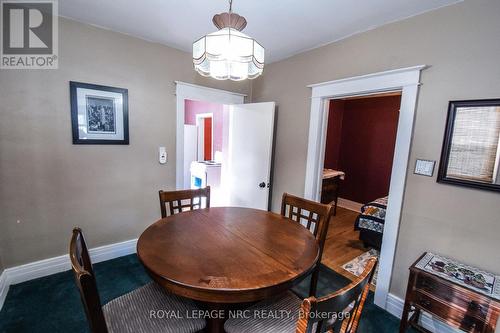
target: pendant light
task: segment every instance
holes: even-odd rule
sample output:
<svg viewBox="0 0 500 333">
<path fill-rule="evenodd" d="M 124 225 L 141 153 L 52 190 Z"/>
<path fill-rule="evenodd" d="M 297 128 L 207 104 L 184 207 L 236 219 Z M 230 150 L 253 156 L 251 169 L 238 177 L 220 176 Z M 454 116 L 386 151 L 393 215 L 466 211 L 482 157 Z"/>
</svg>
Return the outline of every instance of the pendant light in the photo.
<svg viewBox="0 0 500 333">
<path fill-rule="evenodd" d="M 212 20 L 214 24 L 219 30 L 204 36 L 193 43 L 193 62 L 195 70 L 202 75 L 220 80 L 230 80 L 237 81 L 255 78 L 262 74 L 264 65 L 264 49 L 256 40 L 241 32 L 246 27 L 247 22 L 244 17 L 232 12 L 232 0 L 229 0 L 229 11 L 215 15 Z"/>
</svg>

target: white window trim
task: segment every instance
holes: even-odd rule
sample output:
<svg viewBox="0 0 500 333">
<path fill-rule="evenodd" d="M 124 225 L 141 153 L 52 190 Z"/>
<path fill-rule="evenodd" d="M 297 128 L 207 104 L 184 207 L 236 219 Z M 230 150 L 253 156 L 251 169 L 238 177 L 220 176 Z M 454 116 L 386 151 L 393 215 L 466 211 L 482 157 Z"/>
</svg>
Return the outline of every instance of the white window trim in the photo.
<svg viewBox="0 0 500 333">
<path fill-rule="evenodd" d="M 329 99 L 349 96 L 366 95 L 383 92 L 400 90 L 402 92 L 400 112 L 389 192 L 389 198 L 383 237 L 375 297 L 375 304 L 385 309 L 389 292 L 400 221 L 409 157 L 420 76 L 421 71 L 427 66 L 422 65 L 412 67 L 393 70 L 315 84 L 307 86 L 312 88 L 307 160 L 304 197 L 319 201 L 321 192 L 321 180 L 324 163 L 328 117 Z"/>
<path fill-rule="evenodd" d="M 179 81 L 175 81 L 176 87 L 176 160 L 176 189 L 183 189 L 184 173 L 183 169 L 184 165 L 184 128 L 185 106 L 185 99 L 215 103 L 227 105 L 234 104 L 243 104 L 244 100 L 247 95 L 223 90 L 206 87 Z"/>
</svg>

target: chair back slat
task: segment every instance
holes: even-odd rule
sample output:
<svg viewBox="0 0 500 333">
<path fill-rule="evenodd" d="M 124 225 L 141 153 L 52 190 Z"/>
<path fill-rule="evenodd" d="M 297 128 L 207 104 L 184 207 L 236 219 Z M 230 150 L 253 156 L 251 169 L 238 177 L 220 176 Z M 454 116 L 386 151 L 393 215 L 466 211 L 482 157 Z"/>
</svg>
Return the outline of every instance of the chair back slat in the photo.
<svg viewBox="0 0 500 333">
<path fill-rule="evenodd" d="M 285 192 L 282 199 L 281 215 L 291 220 L 303 225 L 312 232 L 321 244 L 322 241 L 326 235 L 330 218 L 332 214 L 332 206 L 323 204 L 291 195 Z"/>
<path fill-rule="evenodd" d="M 205 188 L 174 191 L 159 191 L 159 195 L 162 218 L 185 211 L 210 207 L 210 185 Z M 168 208 L 168 215 L 167 212 L 167 206 Z"/>
<path fill-rule="evenodd" d="M 80 228 L 74 228 L 69 250 L 72 269 L 77 287 L 78 287 L 80 295 L 90 327 L 92 333 L 107 333 L 107 329 L 105 320 L 102 309 L 92 265 L 89 254 L 83 234 Z"/>
<path fill-rule="evenodd" d="M 369 290 L 377 262 L 377 258 L 371 258 L 367 263 L 363 273 L 355 280 L 351 284 L 332 294 L 318 299 L 311 297 L 304 300 L 301 307 L 301 315 L 297 327 L 297 333 L 316 333 L 325 332 L 356 333 L 361 315 Z"/>
<path fill-rule="evenodd" d="M 309 215 L 307 219 L 307 229 L 309 229 L 310 230 L 312 222 L 313 222 L 313 217 L 314 213 L 311 211 L 310 210 Z M 315 225 L 317 222 L 317 220 L 314 220 Z"/>
</svg>

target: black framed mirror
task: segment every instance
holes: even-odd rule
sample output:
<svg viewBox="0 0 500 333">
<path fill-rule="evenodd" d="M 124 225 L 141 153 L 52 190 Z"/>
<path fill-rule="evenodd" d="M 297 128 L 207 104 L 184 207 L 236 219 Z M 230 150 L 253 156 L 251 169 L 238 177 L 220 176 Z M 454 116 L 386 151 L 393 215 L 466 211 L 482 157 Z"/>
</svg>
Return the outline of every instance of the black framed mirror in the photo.
<svg viewBox="0 0 500 333">
<path fill-rule="evenodd" d="M 499 168 L 500 158 L 500 99 L 452 101 L 449 104 L 447 121 L 437 181 L 443 183 L 465 186 L 495 191 L 500 191 L 500 172 Z"/>
</svg>

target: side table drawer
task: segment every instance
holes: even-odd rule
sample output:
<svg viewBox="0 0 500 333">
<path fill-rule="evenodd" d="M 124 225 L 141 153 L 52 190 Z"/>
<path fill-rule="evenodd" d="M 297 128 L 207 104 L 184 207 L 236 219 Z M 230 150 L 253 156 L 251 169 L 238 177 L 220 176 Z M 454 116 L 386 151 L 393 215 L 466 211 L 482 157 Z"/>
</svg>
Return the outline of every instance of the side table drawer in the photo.
<svg viewBox="0 0 500 333">
<path fill-rule="evenodd" d="M 428 295 L 417 290 L 414 297 L 414 304 L 424 311 L 431 313 L 440 318 L 445 319 L 464 330 L 475 332 L 482 332 L 485 323 L 484 318 L 478 318 L 470 313 L 456 307 L 449 305 L 449 303 L 444 302 L 429 296 Z"/>
<path fill-rule="evenodd" d="M 474 316 L 480 319 L 485 319 L 488 313 L 489 307 L 489 302 L 481 297 L 475 297 L 472 295 L 463 293 L 460 289 L 454 288 L 450 285 L 444 284 L 428 276 L 422 275 L 420 274 L 417 279 L 416 285 L 417 291 L 422 291 L 432 295 L 446 304 L 453 303 L 455 307 L 459 308 L 470 316 Z"/>
<path fill-rule="evenodd" d="M 422 311 L 452 327 L 468 333 L 495 333 L 500 315 L 500 294 L 495 288 L 482 290 L 477 288 L 486 286 L 486 280 L 490 285 L 496 286 L 497 281 L 500 282 L 500 275 L 483 271 L 477 268 L 463 264 L 455 260 L 437 255 L 430 252 L 425 252 L 411 265 L 399 333 L 407 333 L 408 327 L 413 327 L 420 332 L 428 332 L 422 325 L 421 319 Z"/>
</svg>

